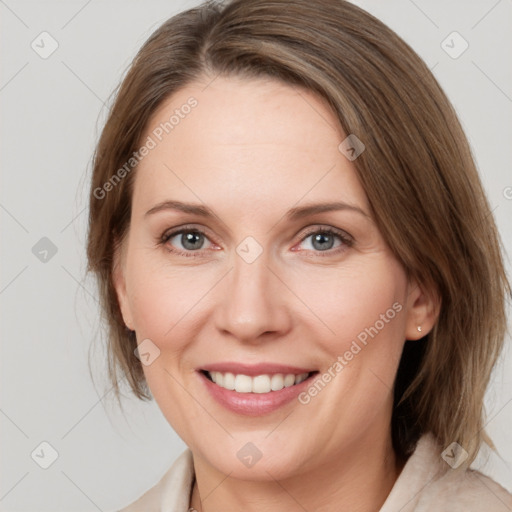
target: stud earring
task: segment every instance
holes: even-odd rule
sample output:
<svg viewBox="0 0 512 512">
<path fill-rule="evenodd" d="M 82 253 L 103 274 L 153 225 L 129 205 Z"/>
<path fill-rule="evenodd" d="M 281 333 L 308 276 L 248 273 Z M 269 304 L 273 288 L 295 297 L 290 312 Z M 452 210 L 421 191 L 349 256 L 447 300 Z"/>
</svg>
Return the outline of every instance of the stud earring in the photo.
<svg viewBox="0 0 512 512">
<path fill-rule="evenodd" d="M 422 330 L 421 326 L 417 326 L 417 330 L 418 332 L 422 332 Z"/>
</svg>

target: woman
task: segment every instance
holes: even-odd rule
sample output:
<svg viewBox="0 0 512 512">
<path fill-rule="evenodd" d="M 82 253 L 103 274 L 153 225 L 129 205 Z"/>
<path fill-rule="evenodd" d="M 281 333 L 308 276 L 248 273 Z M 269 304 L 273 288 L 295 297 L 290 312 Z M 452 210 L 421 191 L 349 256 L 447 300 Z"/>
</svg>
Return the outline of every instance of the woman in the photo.
<svg viewBox="0 0 512 512">
<path fill-rule="evenodd" d="M 483 442 L 493 446 L 484 431 L 483 400 L 490 373 L 501 350 L 505 332 L 505 295 L 511 290 L 504 271 L 497 232 L 466 139 L 450 103 L 424 63 L 397 35 L 369 14 L 343 0 L 235 0 L 223 5 L 208 3 L 167 20 L 144 44 L 119 90 L 96 151 L 91 188 L 88 248 L 89 268 L 97 274 L 108 331 L 111 377 L 117 394 L 120 375 L 126 377 L 136 397 L 155 400 L 166 418 L 188 447 L 158 484 L 122 511 L 148 510 L 370 510 L 512 510 L 512 495 L 488 477 L 468 469 Z"/>
</svg>

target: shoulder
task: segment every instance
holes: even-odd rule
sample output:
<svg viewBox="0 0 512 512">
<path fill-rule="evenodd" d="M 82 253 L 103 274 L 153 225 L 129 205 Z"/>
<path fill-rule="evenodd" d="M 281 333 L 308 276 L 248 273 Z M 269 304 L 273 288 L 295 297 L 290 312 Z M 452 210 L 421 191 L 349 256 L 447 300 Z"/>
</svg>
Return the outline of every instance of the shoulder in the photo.
<svg viewBox="0 0 512 512">
<path fill-rule="evenodd" d="M 492 479 L 480 472 L 472 469 L 466 470 L 461 468 L 453 469 L 441 458 L 442 449 L 432 434 L 426 434 L 419 440 L 414 452 L 407 462 L 384 504 L 379 512 L 425 512 L 435 510 L 439 512 L 510 512 L 512 508 L 512 494 Z"/>
<path fill-rule="evenodd" d="M 512 510 L 512 494 L 492 479 L 478 471 L 470 469 L 465 471 L 447 470 L 444 474 L 427 486 L 419 502 L 421 506 L 418 510 L 429 510 L 434 505 L 438 511 L 446 510 L 452 512 L 508 512 Z"/>
<path fill-rule="evenodd" d="M 194 477 L 193 459 L 190 449 L 186 449 L 175 461 L 158 482 L 135 501 L 116 512 L 119 512 L 158 512 L 170 510 L 178 512 L 186 512 L 189 508 L 189 499 Z"/>
</svg>

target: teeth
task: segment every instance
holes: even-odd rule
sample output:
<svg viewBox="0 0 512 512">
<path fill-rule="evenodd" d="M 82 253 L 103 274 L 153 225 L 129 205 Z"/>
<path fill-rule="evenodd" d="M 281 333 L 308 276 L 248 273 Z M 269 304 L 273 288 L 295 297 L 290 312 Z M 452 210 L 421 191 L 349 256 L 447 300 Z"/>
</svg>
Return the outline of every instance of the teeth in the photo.
<svg viewBox="0 0 512 512">
<path fill-rule="evenodd" d="M 233 373 L 207 372 L 213 382 L 219 386 L 229 390 L 234 390 L 240 393 L 267 393 L 271 391 L 279 391 L 285 387 L 289 387 L 301 383 L 308 377 L 309 373 L 305 373 L 297 375 L 293 374 L 284 374 L 260 375 L 253 377 L 241 374 L 234 375 Z"/>
<path fill-rule="evenodd" d="M 242 393 L 247 393 L 252 391 L 252 383 L 253 379 L 251 379 L 251 377 L 244 375 L 236 375 L 235 380 L 235 391 Z M 217 384 L 222 387 L 221 383 Z"/>
</svg>

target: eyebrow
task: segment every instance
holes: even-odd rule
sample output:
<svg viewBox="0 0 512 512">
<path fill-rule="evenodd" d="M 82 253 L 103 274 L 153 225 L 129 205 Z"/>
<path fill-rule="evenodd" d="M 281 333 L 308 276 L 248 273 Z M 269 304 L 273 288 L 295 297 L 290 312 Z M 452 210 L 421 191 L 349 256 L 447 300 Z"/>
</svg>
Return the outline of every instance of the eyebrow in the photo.
<svg viewBox="0 0 512 512">
<path fill-rule="evenodd" d="M 370 215 L 360 207 L 343 202 L 328 202 L 324 203 L 309 204 L 304 206 L 291 208 L 285 215 L 286 219 L 292 221 L 300 219 L 315 214 L 333 211 L 347 210 L 356 212 L 370 219 Z M 199 204 L 188 203 L 172 200 L 167 200 L 156 205 L 145 213 L 145 217 L 166 210 L 175 210 L 190 214 L 201 216 L 207 218 L 217 217 L 213 211 L 207 206 Z"/>
</svg>

